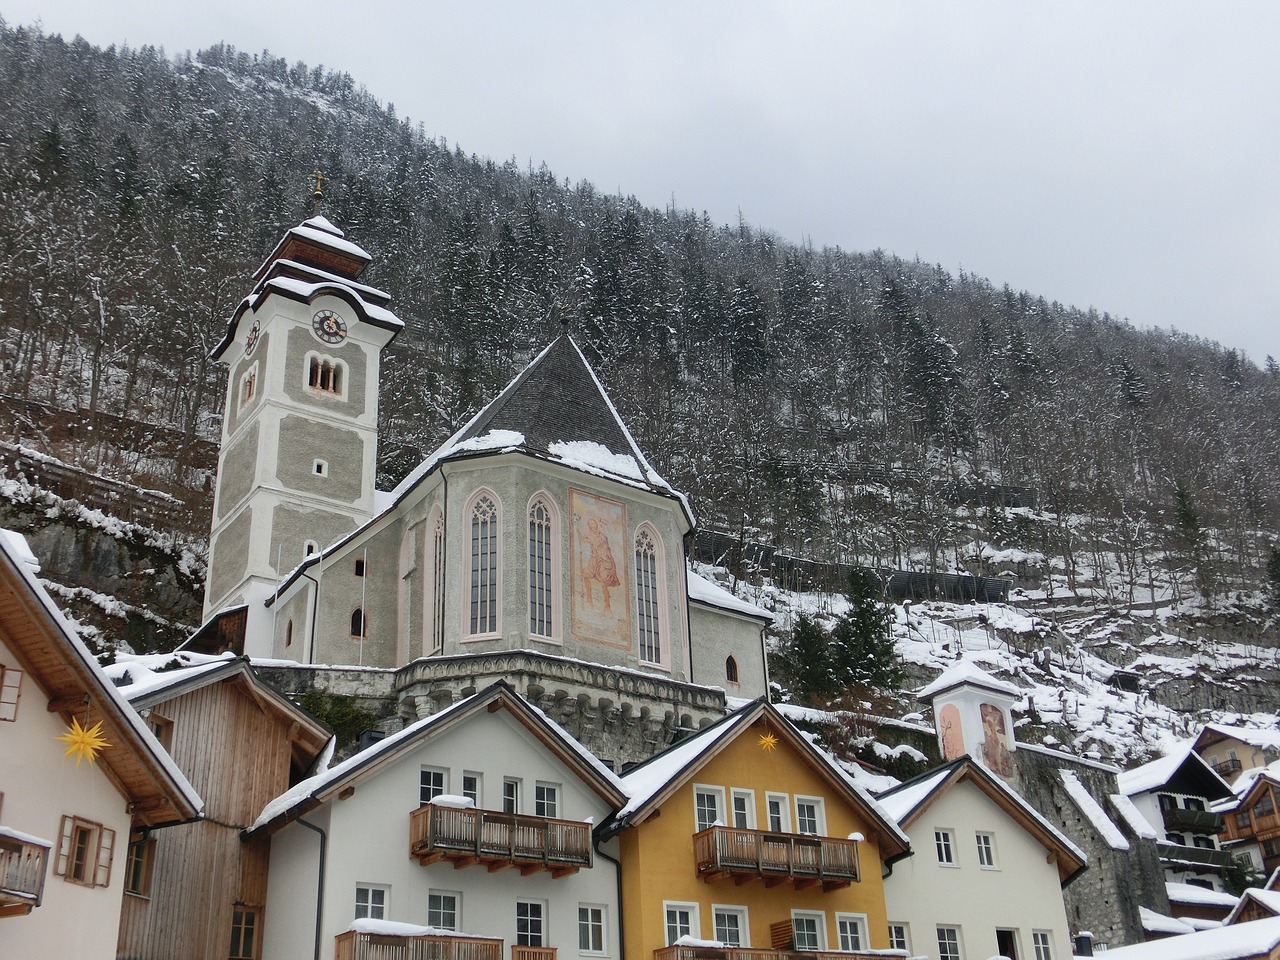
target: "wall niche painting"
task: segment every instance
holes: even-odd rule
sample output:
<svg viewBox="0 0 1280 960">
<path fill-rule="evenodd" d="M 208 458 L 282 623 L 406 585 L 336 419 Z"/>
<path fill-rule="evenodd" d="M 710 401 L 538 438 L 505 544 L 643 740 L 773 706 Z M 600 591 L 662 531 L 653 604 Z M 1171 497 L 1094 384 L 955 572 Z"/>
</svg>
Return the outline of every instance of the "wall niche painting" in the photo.
<svg viewBox="0 0 1280 960">
<path fill-rule="evenodd" d="M 626 508 L 623 503 L 574 489 L 570 489 L 571 522 L 571 628 L 574 638 L 628 649 L 632 646 L 629 581 L 626 564 L 627 550 Z"/>
<path fill-rule="evenodd" d="M 1004 712 L 1000 707 L 989 703 L 982 703 L 979 707 L 983 730 L 982 759 L 985 765 L 1000 777 L 1008 778 L 1013 775 L 1013 766 Z"/>
<path fill-rule="evenodd" d="M 951 761 L 965 755 L 966 751 L 959 710 L 955 704 L 948 703 L 944 705 L 940 711 L 938 723 L 942 741 L 943 755 L 944 761 Z"/>
</svg>

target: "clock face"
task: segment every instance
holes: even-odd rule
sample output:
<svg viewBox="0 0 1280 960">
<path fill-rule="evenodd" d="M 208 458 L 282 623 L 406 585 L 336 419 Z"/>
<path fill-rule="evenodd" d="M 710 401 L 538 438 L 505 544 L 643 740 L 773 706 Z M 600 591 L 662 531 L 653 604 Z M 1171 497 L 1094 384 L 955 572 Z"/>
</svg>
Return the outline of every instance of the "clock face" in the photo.
<svg viewBox="0 0 1280 960">
<path fill-rule="evenodd" d="M 331 310 L 323 310 L 316 313 L 312 322 L 314 334 L 325 343 L 334 344 L 342 342 L 347 335 L 347 325 L 340 315 Z"/>
<path fill-rule="evenodd" d="M 260 337 L 261 331 L 261 325 L 259 320 L 255 319 L 246 338 L 245 345 L 245 356 L 251 356 L 255 349 Z"/>
</svg>

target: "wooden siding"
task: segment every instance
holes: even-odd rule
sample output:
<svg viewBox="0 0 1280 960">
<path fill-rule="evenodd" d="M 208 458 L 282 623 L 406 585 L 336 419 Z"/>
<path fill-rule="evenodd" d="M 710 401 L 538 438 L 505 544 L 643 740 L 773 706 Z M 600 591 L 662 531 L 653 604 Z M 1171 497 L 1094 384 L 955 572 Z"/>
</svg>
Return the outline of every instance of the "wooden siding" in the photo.
<svg viewBox="0 0 1280 960">
<path fill-rule="evenodd" d="M 232 903 L 262 907 L 267 893 L 268 839 L 242 843 L 239 832 L 250 825 L 267 802 L 289 788 L 291 749 L 288 727 L 280 714 L 266 711 L 249 695 L 245 678 L 230 678 L 156 704 L 153 709 L 173 722 L 171 749 L 174 758 L 206 801 L 205 821 L 157 830 L 150 899 L 126 894 L 117 954 L 139 960 L 169 960 L 178 956 L 223 957 L 229 947 Z"/>
</svg>

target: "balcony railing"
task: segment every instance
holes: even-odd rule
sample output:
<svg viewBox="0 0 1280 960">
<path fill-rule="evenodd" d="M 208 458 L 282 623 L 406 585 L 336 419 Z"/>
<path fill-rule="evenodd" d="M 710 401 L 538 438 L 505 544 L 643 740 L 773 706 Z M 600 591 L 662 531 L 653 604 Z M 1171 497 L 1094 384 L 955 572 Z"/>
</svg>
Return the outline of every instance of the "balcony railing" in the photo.
<svg viewBox="0 0 1280 960">
<path fill-rule="evenodd" d="M 1212 765 L 1214 771 L 1224 778 L 1239 774 L 1242 770 L 1242 764 L 1240 760 L 1236 758 L 1229 758 Z"/>
<path fill-rule="evenodd" d="M 483 863 L 493 870 L 508 866 L 517 867 L 525 875 L 542 870 L 550 871 L 553 877 L 565 876 L 592 864 L 591 825 L 587 823 L 477 809 L 426 805 L 412 812 L 410 819 L 410 855 L 425 865 L 445 858 L 458 866 Z"/>
<path fill-rule="evenodd" d="M 1234 856 L 1228 851 L 1169 843 L 1159 841 L 1157 845 L 1159 855 L 1162 860 L 1220 869 L 1232 866 L 1235 860 Z"/>
<path fill-rule="evenodd" d="M 711 947 L 686 944 L 679 944 L 654 950 L 654 960 L 885 960 L 886 952 L 873 950 L 844 952 L 840 951 L 803 951 L 757 948 L 727 947 Z M 900 957 L 901 953 L 890 955 Z"/>
<path fill-rule="evenodd" d="M 335 938 L 335 960 L 502 960 L 503 941 L 498 939 L 425 935 L 404 935 L 379 934 L 355 931 L 346 931 Z"/>
<path fill-rule="evenodd" d="M 48 848 L 43 842 L 0 826 L 0 916 L 12 916 L 26 914 L 41 903 L 45 879 Z"/>
<path fill-rule="evenodd" d="M 822 884 L 825 890 L 846 886 L 859 880 L 857 842 L 850 840 L 715 826 L 694 835 L 697 869 L 704 879 L 711 880 L 732 877 L 737 880 L 762 879 L 768 887 L 791 880 L 797 889 Z"/>
<path fill-rule="evenodd" d="M 521 946 L 512 944 L 511 949 L 511 960 L 556 960 L 557 947 L 549 947 Z"/>
<path fill-rule="evenodd" d="M 1210 834 L 1215 835 L 1223 831 L 1223 818 L 1218 814 L 1209 811 L 1178 808 L 1169 808 L 1162 811 L 1165 825 L 1167 829 L 1180 832 L 1185 831 L 1203 834 Z"/>
</svg>

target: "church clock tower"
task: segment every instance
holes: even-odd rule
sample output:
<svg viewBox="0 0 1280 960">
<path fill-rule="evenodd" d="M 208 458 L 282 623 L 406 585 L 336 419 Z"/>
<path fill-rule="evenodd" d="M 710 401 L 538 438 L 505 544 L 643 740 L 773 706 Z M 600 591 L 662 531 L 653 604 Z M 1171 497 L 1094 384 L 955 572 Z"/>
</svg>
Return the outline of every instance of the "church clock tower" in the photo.
<svg viewBox="0 0 1280 960">
<path fill-rule="evenodd" d="M 271 636 L 264 605 L 283 574 L 297 566 L 307 554 L 342 537 L 373 516 L 380 352 L 404 325 L 388 308 L 389 296 L 356 280 L 372 258 L 323 216 L 316 216 L 289 230 L 255 275 L 253 290 L 238 307 L 212 357 L 230 366 L 216 488 L 204 611 L 205 619 L 222 608 L 249 604 L 248 636 Z"/>
</svg>

